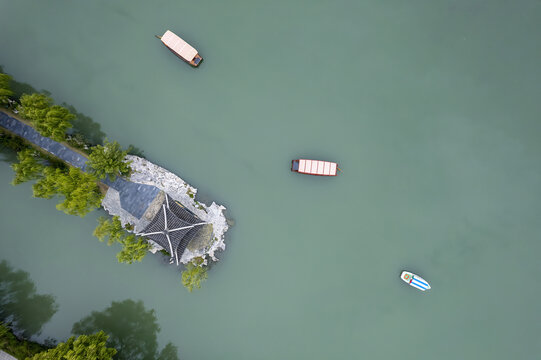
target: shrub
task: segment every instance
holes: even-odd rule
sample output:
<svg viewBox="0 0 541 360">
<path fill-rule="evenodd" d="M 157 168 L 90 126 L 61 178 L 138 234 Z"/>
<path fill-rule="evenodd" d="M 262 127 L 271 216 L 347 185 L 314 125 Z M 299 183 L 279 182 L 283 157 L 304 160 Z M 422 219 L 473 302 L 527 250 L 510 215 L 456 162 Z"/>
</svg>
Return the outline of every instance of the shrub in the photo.
<svg viewBox="0 0 541 360">
<path fill-rule="evenodd" d="M 119 176 L 127 177 L 131 172 L 130 162 L 126 162 L 125 158 L 127 155 L 127 151 L 122 150 L 119 144 L 115 141 L 111 143 L 106 140 L 104 145 L 97 145 L 91 148 L 88 164 L 89 164 L 92 172 L 100 179 L 104 179 L 108 176 L 113 181 Z"/>
<path fill-rule="evenodd" d="M 188 263 L 185 270 L 182 273 L 182 282 L 183 286 L 187 288 L 189 292 L 192 292 L 194 288 L 201 289 L 201 282 L 208 278 L 208 274 L 207 272 L 208 268 L 205 266 L 197 266 L 192 263 Z"/>
</svg>

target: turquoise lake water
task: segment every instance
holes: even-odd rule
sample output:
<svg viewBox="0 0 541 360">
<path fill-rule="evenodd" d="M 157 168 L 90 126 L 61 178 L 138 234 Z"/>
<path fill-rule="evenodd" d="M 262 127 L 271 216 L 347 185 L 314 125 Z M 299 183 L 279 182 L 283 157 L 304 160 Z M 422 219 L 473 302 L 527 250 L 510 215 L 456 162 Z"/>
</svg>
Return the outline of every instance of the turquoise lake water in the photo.
<svg viewBox="0 0 541 360">
<path fill-rule="evenodd" d="M 235 224 L 226 235 L 227 247 L 201 289 L 190 294 L 180 284 L 180 272 L 157 256 L 147 256 L 142 263 L 129 266 L 116 263 L 116 251 L 91 236 L 99 211 L 82 219 L 57 212 L 54 200 L 32 199 L 30 184 L 11 187 L 12 172 L 7 162 L 0 162 L 0 259 L 29 274 L 39 293 L 54 295 L 58 309 L 38 338 L 67 338 L 73 324 L 94 311 L 103 311 L 114 301 L 141 300 L 146 310 L 155 310 L 160 348 L 170 341 L 178 347 L 181 359 L 536 359 L 541 352 L 540 271 L 541 231 L 541 68 L 541 3 L 537 1 L 467 0 L 445 1 L 201 1 L 0 1 L 0 66 L 17 80 L 47 91 L 59 103 L 65 102 L 100 125 L 107 138 L 142 148 L 148 159 L 172 171 L 199 189 L 198 200 L 224 204 Z M 194 70 L 170 53 L 155 37 L 168 29 L 176 32 L 197 48 L 206 61 Z M 301 157 L 337 161 L 344 172 L 334 179 L 291 174 L 290 160 Z M 433 290 L 423 293 L 403 284 L 398 275 L 406 268 L 430 281 Z"/>
</svg>

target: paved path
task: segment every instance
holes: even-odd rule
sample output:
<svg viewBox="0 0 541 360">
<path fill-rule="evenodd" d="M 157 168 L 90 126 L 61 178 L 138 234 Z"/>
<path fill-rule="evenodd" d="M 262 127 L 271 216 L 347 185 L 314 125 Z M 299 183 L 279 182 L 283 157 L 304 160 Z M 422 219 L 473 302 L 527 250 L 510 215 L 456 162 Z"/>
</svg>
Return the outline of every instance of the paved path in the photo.
<svg viewBox="0 0 541 360">
<path fill-rule="evenodd" d="M 16 358 L 1 350 L 0 351 L 0 360 L 17 360 Z"/>
<path fill-rule="evenodd" d="M 70 164 L 87 172 L 87 158 L 62 144 L 39 134 L 34 128 L 0 111 L 0 126 L 40 147 L 46 151 Z M 108 179 L 102 180 L 103 183 L 118 191 L 120 195 L 121 207 L 138 219 L 140 219 L 153 200 L 158 194 L 160 190 L 154 186 L 135 183 L 118 178 L 113 182 Z"/>
</svg>

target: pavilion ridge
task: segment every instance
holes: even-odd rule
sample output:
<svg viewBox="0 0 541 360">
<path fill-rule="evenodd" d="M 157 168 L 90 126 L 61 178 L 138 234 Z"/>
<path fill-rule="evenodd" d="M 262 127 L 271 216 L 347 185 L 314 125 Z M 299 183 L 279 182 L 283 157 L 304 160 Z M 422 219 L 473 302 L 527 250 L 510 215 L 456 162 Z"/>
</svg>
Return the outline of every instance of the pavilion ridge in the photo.
<svg viewBox="0 0 541 360">
<path fill-rule="evenodd" d="M 202 232 L 203 226 L 208 224 L 208 222 L 204 222 L 188 210 L 172 199 L 165 192 L 165 199 L 162 204 L 161 209 L 145 229 L 137 235 L 145 236 L 163 248 L 169 250 L 171 257 L 175 259 L 177 265 L 189 242 L 198 236 Z"/>
</svg>

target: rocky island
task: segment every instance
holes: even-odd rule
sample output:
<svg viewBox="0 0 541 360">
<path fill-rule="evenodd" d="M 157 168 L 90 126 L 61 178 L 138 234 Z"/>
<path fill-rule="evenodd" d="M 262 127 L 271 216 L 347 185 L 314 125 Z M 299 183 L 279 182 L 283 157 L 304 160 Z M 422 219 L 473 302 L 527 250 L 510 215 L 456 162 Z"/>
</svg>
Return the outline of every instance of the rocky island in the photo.
<svg viewBox="0 0 541 360">
<path fill-rule="evenodd" d="M 162 214 L 164 202 L 166 207 L 168 201 L 174 201 L 190 214 L 201 220 L 201 229 L 192 229 L 193 233 L 187 232 L 180 240 L 189 237 L 184 250 L 178 254 L 180 263 L 185 264 L 197 258 L 202 258 L 206 262 L 209 257 L 212 261 L 217 261 L 216 251 L 225 249 L 224 236 L 229 227 L 224 213 L 225 207 L 214 202 L 209 206 L 199 202 L 195 199 L 197 189 L 187 183 L 178 176 L 159 166 L 143 158 L 129 154 L 126 159 L 130 164 L 133 171 L 129 179 L 133 184 L 140 184 L 148 186 L 146 192 L 150 191 L 154 198 L 142 199 L 139 203 L 139 212 L 146 206 L 143 214 L 139 217 L 123 205 L 121 193 L 110 186 L 101 204 L 111 215 L 119 217 L 123 225 L 132 224 L 136 234 L 146 235 L 145 229 L 153 222 L 158 221 L 157 216 Z M 170 253 L 170 248 L 151 238 L 147 240 L 153 245 L 151 251 L 164 250 Z M 182 246 L 182 240 L 177 246 Z"/>
<path fill-rule="evenodd" d="M 97 143 L 90 143 L 83 133 L 68 130 L 76 116 L 65 107 L 53 104 L 52 99 L 40 93 L 26 94 L 18 97 L 9 89 L 10 77 L 0 73 L 0 103 L 5 104 L 5 110 L 0 110 L 0 141 L 16 151 L 19 162 L 12 165 L 15 172 L 14 185 L 28 181 L 36 180 L 32 187 L 34 197 L 51 198 L 59 196 L 64 199 L 56 207 L 68 214 L 82 216 L 101 206 L 111 215 L 113 219 L 101 218 L 94 234 L 101 241 L 107 240 L 108 246 L 118 242 L 123 248 L 117 255 L 118 262 L 131 264 L 135 261 L 141 261 L 147 250 L 153 253 L 160 252 L 170 257 L 170 263 L 187 265 L 181 280 L 190 291 L 206 278 L 207 265 L 217 260 L 216 252 L 225 249 L 225 234 L 229 226 L 224 213 L 225 207 L 214 203 L 207 205 L 196 200 L 197 189 L 175 174 L 145 159 L 122 150 L 118 143 L 105 140 Z"/>
</svg>

